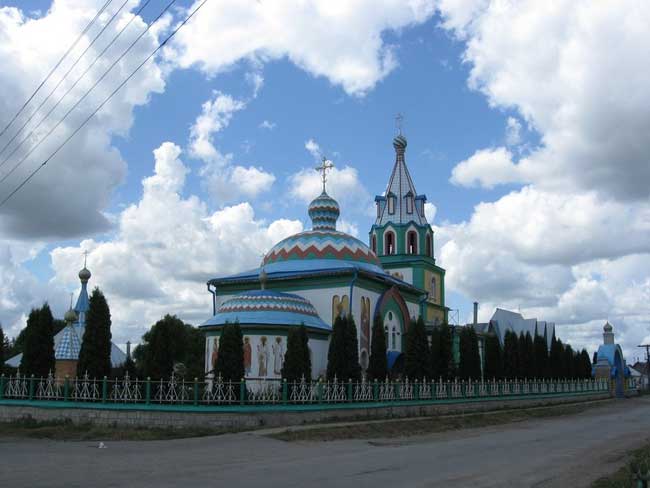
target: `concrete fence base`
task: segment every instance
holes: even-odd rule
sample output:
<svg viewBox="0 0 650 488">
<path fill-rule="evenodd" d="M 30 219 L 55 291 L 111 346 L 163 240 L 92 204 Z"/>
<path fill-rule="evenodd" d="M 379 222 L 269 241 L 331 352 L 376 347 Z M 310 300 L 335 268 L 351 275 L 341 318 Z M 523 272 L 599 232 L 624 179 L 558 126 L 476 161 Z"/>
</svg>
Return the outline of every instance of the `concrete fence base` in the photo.
<svg viewBox="0 0 650 488">
<path fill-rule="evenodd" d="M 504 409 L 537 407 L 598 400 L 610 398 L 609 392 L 556 395 L 467 400 L 430 402 L 399 402 L 376 404 L 282 405 L 215 407 L 210 409 L 203 407 L 175 407 L 166 405 L 80 404 L 71 404 L 64 402 L 34 402 L 15 400 L 0 400 L 0 422 L 10 422 L 25 419 L 40 421 L 67 421 L 77 424 L 92 424 L 106 426 L 164 428 L 208 427 L 217 430 L 247 430 L 264 427 L 279 427 L 333 421 L 365 420 L 445 415 L 496 411 Z"/>
</svg>

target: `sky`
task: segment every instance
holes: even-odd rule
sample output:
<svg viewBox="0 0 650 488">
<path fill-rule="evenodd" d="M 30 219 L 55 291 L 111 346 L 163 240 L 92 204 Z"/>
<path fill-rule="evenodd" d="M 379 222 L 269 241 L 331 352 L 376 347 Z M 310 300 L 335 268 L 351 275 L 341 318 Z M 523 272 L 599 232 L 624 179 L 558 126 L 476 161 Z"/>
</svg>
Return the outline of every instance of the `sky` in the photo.
<svg viewBox="0 0 650 488">
<path fill-rule="evenodd" d="M 479 320 L 487 321 L 497 306 L 556 323 L 558 337 L 592 353 L 602 341 L 602 325 L 609 320 L 630 362 L 642 354 L 636 345 L 650 340 L 650 72 L 642 66 L 650 56 L 650 5 L 638 1 L 372 0 L 330 1 L 208 0 L 190 21 L 12 198 L 0 207 L 0 323 L 8 336 L 18 335 L 31 308 L 47 301 L 61 317 L 79 286 L 77 275 L 87 250 L 92 285 L 103 289 L 111 306 L 113 341 L 135 343 L 150 326 L 168 312 L 198 326 L 211 313 L 207 279 L 255 267 L 276 241 L 308 227 L 307 203 L 319 193 L 319 177 L 313 168 L 323 155 L 335 163 L 327 189 L 341 204 L 340 228 L 366 241 L 373 220 L 373 198 L 384 191 L 393 164 L 397 114 L 403 114 L 402 130 L 408 141 L 406 159 L 418 192 L 428 195 L 427 217 L 434 229 L 436 263 L 446 269 L 446 299 L 453 321 L 470 322 L 472 301 L 479 301 Z M 0 199 L 4 199 L 65 140 L 200 2 L 179 0 L 155 22 L 168 1 L 113 0 L 0 139 Z M 107 0 L 0 0 L 0 128 L 4 128 Z"/>
</svg>

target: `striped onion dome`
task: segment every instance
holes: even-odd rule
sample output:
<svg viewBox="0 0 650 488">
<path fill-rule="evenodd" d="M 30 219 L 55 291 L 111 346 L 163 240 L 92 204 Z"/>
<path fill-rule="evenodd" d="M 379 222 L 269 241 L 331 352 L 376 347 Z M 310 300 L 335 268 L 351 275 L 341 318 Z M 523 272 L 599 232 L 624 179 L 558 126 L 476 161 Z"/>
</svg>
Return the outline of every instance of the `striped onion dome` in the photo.
<svg viewBox="0 0 650 488">
<path fill-rule="evenodd" d="M 321 320 L 314 306 L 306 299 L 298 295 L 270 290 L 251 290 L 236 295 L 225 300 L 217 310 L 216 314 L 203 325 L 208 326 L 218 326 L 236 322 L 243 326 L 258 326 L 273 325 L 298 326 L 303 324 L 307 327 L 329 330 L 332 328 Z"/>
<path fill-rule="evenodd" d="M 340 214 L 340 209 L 336 200 L 330 197 L 324 190 L 318 197 L 311 202 L 308 208 L 308 212 L 312 222 L 312 228 L 315 230 L 322 230 L 326 229 L 331 230 L 335 230 L 337 220 Z"/>
</svg>

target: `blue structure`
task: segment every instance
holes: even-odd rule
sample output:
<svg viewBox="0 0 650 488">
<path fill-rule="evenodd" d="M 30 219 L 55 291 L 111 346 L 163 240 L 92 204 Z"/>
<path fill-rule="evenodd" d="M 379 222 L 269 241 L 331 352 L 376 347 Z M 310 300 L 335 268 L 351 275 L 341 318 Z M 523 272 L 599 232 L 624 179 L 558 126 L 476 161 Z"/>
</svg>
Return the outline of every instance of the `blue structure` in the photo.
<svg viewBox="0 0 650 488">
<path fill-rule="evenodd" d="M 625 388 L 625 378 L 630 377 L 630 372 L 626 364 L 621 347 L 615 343 L 613 329 L 612 325 L 607 321 L 603 328 L 603 344 L 599 346 L 597 353 L 597 361 L 593 369 L 592 373 L 595 378 L 613 380 L 613 384 L 614 392 L 617 397 L 623 397 Z"/>
</svg>

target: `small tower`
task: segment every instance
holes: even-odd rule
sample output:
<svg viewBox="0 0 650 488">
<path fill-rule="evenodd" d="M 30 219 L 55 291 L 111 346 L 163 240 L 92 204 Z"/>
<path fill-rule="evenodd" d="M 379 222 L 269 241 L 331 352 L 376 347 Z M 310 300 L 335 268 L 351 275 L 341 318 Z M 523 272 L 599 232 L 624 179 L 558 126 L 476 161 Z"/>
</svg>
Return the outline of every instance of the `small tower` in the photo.
<svg viewBox="0 0 650 488">
<path fill-rule="evenodd" d="M 447 322 L 447 309 L 445 305 L 444 288 L 445 270 L 435 264 L 433 240 L 433 231 L 425 216 L 426 195 L 418 194 L 406 164 L 405 157 L 407 141 L 400 129 L 399 134 L 392 140 L 396 156 L 392 172 L 384 195 L 375 196 L 377 214 L 376 220 L 369 233 L 369 243 L 371 248 L 379 258 L 384 268 L 395 276 L 427 292 L 427 299 L 422 304 L 420 313 L 429 326 Z"/>
<path fill-rule="evenodd" d="M 75 328 L 75 324 L 78 320 L 77 313 L 72 308 L 72 294 L 71 296 L 70 307 L 64 316 L 66 324 L 55 348 L 55 375 L 56 381 L 60 383 L 64 382 L 66 376 L 74 378 L 77 372 L 77 365 L 79 354 L 81 347 L 81 340 Z"/>
<path fill-rule="evenodd" d="M 91 272 L 86 268 L 88 251 L 85 251 L 84 263 L 84 267 L 80 270 L 78 274 L 81 284 L 81 290 L 74 309 L 78 317 L 77 324 L 78 328 L 83 328 L 85 325 L 86 314 L 89 307 L 89 300 L 87 288 L 88 281 L 92 277 Z"/>
</svg>

